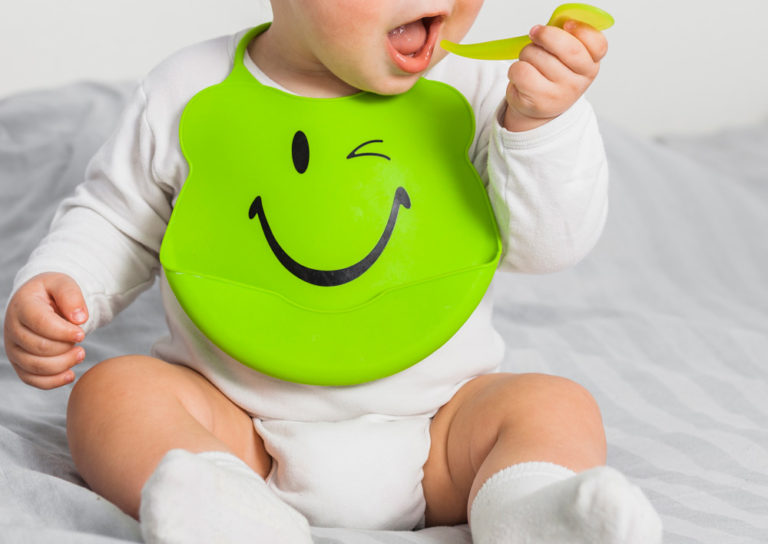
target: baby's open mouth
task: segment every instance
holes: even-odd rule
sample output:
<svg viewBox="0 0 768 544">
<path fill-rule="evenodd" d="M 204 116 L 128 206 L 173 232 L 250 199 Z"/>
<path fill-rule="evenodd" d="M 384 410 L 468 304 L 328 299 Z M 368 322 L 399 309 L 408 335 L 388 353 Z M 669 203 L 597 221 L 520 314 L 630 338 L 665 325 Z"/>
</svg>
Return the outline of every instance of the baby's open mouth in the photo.
<svg viewBox="0 0 768 544">
<path fill-rule="evenodd" d="M 427 16 L 402 25 L 388 32 L 388 49 L 396 65 L 402 70 L 409 73 L 416 73 L 424 71 L 429 65 L 443 20 L 443 16 Z"/>
</svg>

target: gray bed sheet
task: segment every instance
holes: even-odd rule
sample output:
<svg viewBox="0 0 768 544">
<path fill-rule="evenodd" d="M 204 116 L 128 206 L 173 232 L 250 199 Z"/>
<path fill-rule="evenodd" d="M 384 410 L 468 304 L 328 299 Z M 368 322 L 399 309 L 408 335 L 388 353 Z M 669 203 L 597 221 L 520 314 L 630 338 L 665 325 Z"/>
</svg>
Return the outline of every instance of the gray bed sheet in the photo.
<svg viewBox="0 0 768 544">
<path fill-rule="evenodd" d="M 545 372 L 570 377 L 590 388 L 602 407 L 609 443 L 609 462 L 642 486 L 663 517 L 667 544 L 752 544 L 768 542 L 768 281 L 768 123 L 697 138 L 643 139 L 603 122 L 603 132 L 612 171 L 612 207 L 605 233 L 595 251 L 574 269 L 547 276 L 497 274 L 496 325 L 508 343 L 504 370 Z M 55 206 L 81 178 L 88 158 L 109 133 L 132 84 L 84 83 L 15 95 L 0 101 L 0 305 L 4 308 L 14 275 L 47 229 Z M 104 543 L 142 540 L 136 522 L 87 489 L 73 467 L 65 437 L 65 412 L 68 388 L 43 393 L 21 383 L 3 355 L 0 365 L 0 542 Z M 147 353 L 152 342 L 166 331 L 156 285 L 109 325 L 86 339 L 87 359 L 78 372 L 104 358 L 130 352 Z M 470 543 L 466 526 L 411 532 L 371 532 L 335 529 L 313 529 L 317 543 Z"/>
</svg>

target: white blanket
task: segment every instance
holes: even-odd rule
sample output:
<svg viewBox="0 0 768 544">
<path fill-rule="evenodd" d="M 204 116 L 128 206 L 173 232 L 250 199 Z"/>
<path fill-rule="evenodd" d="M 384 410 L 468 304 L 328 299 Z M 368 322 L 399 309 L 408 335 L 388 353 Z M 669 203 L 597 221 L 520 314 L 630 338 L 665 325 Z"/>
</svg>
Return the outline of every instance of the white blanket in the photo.
<svg viewBox="0 0 768 544">
<path fill-rule="evenodd" d="M 604 124 L 603 130 L 612 170 L 612 208 L 605 234 L 593 254 L 574 269 L 549 276 L 497 275 L 498 300 L 496 322 L 508 345 L 504 370 L 548 372 L 566 376 L 586 385 L 601 403 L 608 434 L 610 463 L 642 486 L 663 517 L 666 544 L 754 544 L 768 542 L 768 283 L 765 278 L 768 261 L 768 124 L 697 138 L 649 141 Z M 86 161 L 111 129 L 130 85 L 81 83 L 58 89 L 20 94 L 0 101 L 0 306 L 4 307 L 14 274 L 46 231 L 55 206 L 81 179 Z M 65 435 L 66 388 L 46 393 L 21 384 L 4 356 L 0 360 L 0 542 L 100 543 L 142 540 L 136 522 L 84 487 L 71 462 Z M 79 373 L 103 358 L 131 352 L 146 353 L 154 339 L 166 332 L 156 287 L 147 292 L 112 324 L 87 338 L 88 360 L 77 368 Z M 469 543 L 467 527 L 430 529 L 414 533 L 313 529 L 317 543 Z"/>
</svg>

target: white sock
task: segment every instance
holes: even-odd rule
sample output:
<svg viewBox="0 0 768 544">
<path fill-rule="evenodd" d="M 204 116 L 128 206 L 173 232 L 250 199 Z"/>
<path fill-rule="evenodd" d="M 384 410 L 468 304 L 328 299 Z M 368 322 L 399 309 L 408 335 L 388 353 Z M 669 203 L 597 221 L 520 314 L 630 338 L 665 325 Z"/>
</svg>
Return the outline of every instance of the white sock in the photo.
<svg viewBox="0 0 768 544">
<path fill-rule="evenodd" d="M 475 544 L 660 544 L 662 539 L 662 527 L 660 518 L 641 490 L 626 479 L 620 472 L 608 467 L 599 467 L 577 474 L 561 466 L 549 463 L 532 462 L 515 465 L 502 470 L 487 480 L 478 493 L 471 507 L 470 518 L 471 533 Z"/>
<path fill-rule="evenodd" d="M 312 540 L 306 518 L 278 498 L 267 486 L 262 478 L 236 456 L 223 452 L 210 452 L 195 454 L 182 450 L 172 450 L 166 454 L 142 490 L 140 513 L 142 535 L 148 544 L 208 544 L 216 542 L 311 544 Z"/>
</svg>

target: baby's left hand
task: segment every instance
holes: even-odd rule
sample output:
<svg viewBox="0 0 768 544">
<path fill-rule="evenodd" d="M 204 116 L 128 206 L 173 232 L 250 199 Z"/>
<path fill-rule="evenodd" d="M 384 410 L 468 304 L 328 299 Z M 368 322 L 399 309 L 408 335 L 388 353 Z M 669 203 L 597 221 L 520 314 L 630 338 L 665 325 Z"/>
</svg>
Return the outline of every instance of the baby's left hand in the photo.
<svg viewBox="0 0 768 544">
<path fill-rule="evenodd" d="M 504 126 L 508 131 L 519 132 L 535 128 L 562 114 L 583 94 L 598 74 L 600 62 L 607 52 L 607 41 L 601 32 L 586 24 L 569 20 L 562 29 L 552 26 L 535 26 L 529 34 L 533 42 L 522 50 L 518 62 L 512 63 L 508 74 L 510 82 L 506 91 L 507 108 L 504 118 Z"/>
</svg>

